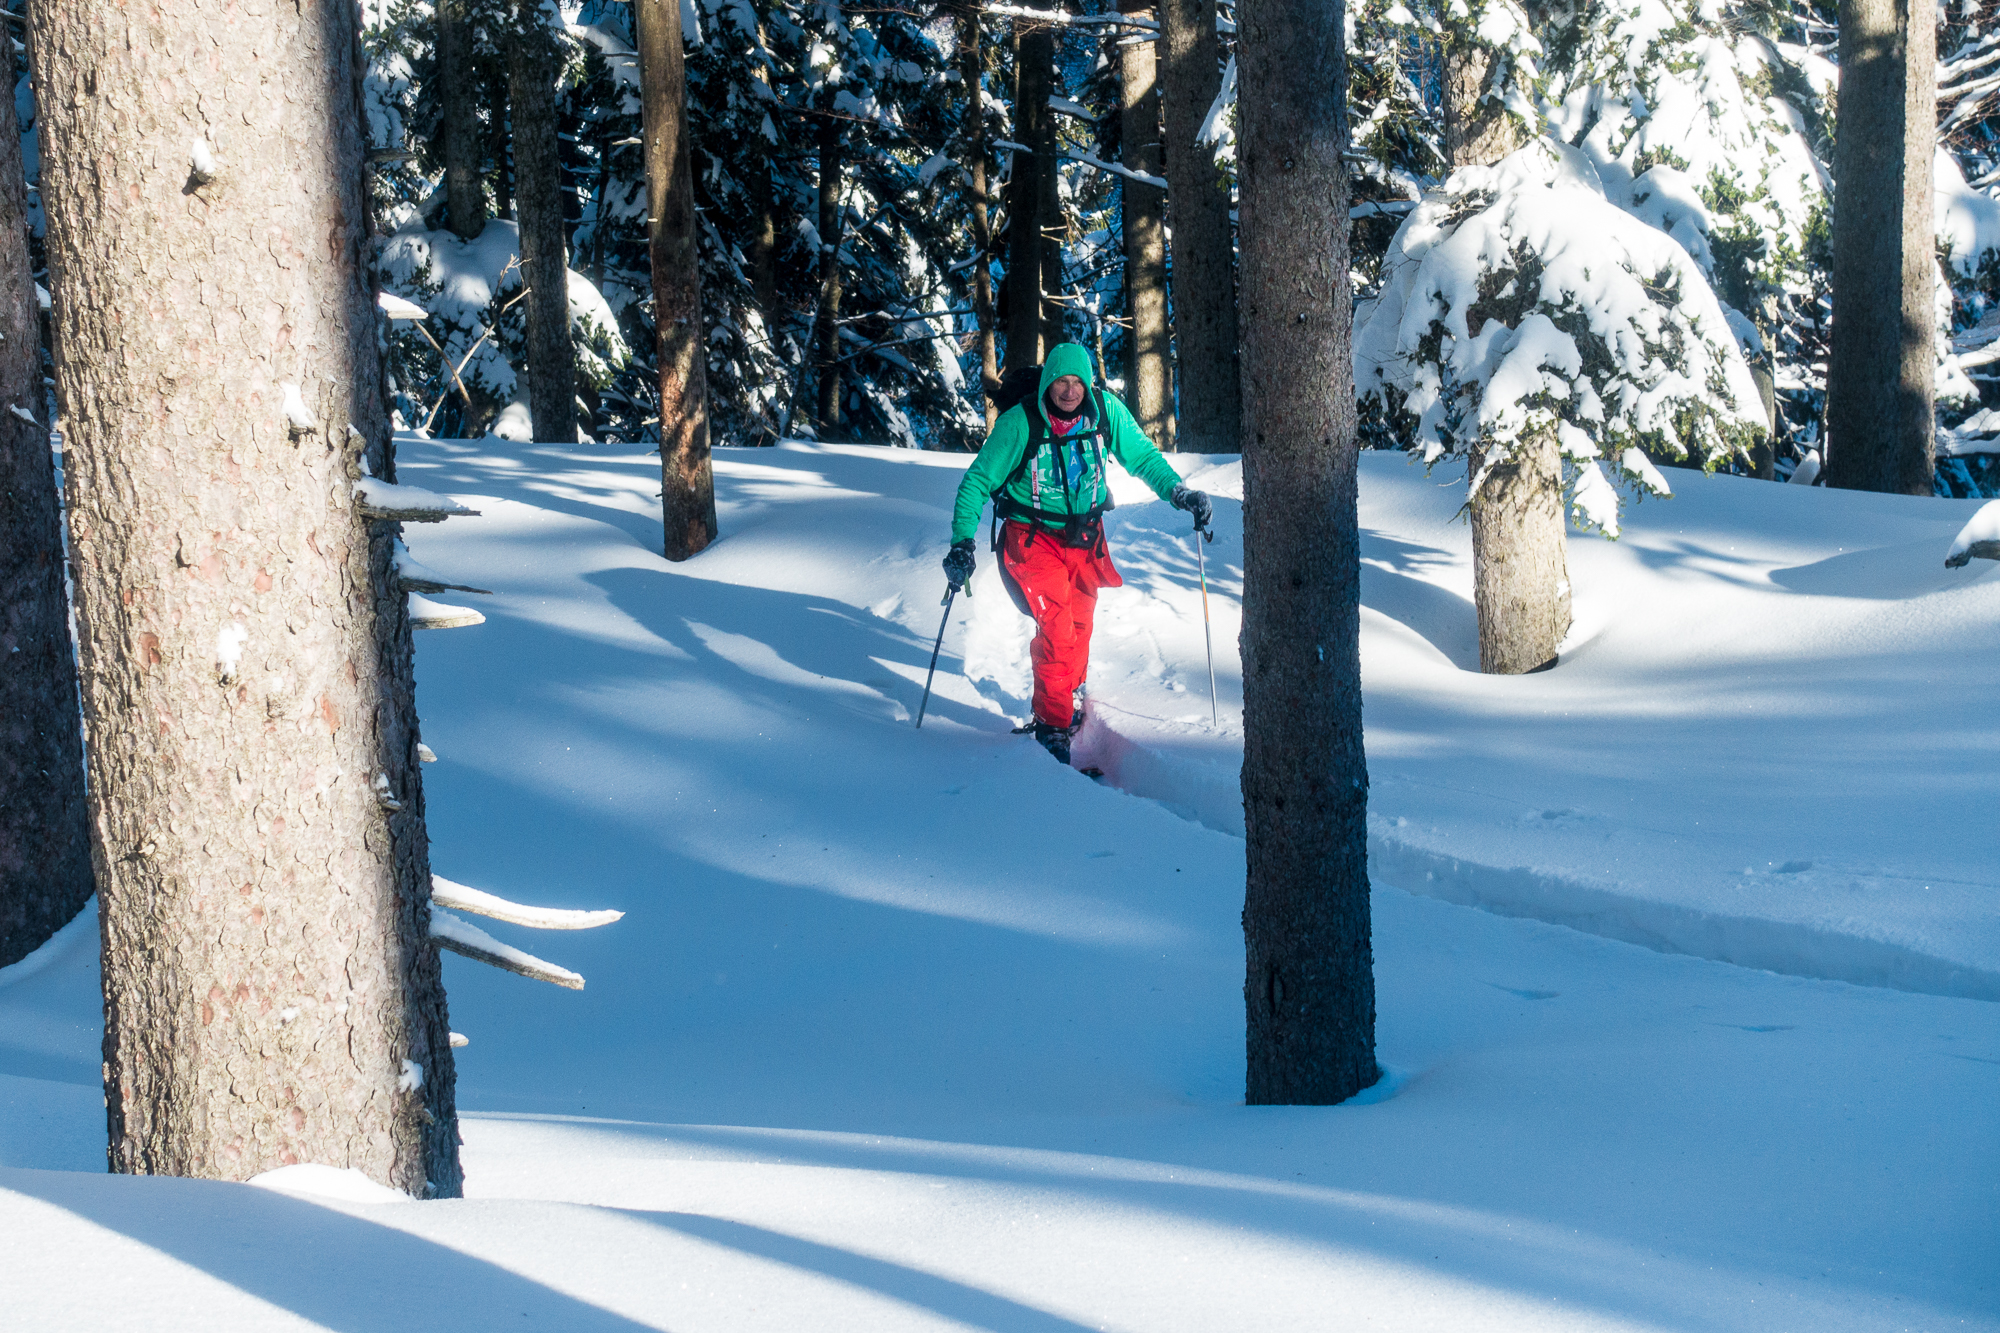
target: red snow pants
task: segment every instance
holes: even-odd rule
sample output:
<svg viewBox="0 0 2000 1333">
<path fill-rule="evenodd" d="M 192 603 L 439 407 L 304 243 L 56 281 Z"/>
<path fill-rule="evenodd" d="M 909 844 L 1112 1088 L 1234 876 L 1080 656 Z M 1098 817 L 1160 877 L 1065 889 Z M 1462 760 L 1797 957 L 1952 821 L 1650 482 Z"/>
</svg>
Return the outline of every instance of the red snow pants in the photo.
<svg viewBox="0 0 2000 1333">
<path fill-rule="evenodd" d="M 1088 547 L 1067 546 L 1059 535 L 1037 525 L 1008 520 L 1002 531 L 1001 564 L 1023 595 L 1037 628 L 1030 650 L 1034 681 L 1033 710 L 1036 721 L 1064 728 L 1072 723 L 1074 689 L 1086 680 L 1097 592 L 1101 588 L 1122 586 L 1122 579 L 1112 562 L 1101 536 Z"/>
</svg>

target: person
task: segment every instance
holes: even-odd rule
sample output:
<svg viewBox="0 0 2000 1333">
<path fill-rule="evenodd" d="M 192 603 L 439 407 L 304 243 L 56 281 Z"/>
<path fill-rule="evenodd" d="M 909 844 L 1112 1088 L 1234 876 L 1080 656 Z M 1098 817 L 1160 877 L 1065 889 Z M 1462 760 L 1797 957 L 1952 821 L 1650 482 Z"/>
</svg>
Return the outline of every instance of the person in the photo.
<svg viewBox="0 0 2000 1333">
<path fill-rule="evenodd" d="M 994 542 L 1004 582 L 1017 606 L 1036 622 L 1032 645 L 1034 737 L 1063 764 L 1070 763 L 1070 741 L 1079 724 L 1074 697 L 1087 676 L 1089 648 L 1098 590 L 1123 585 L 1104 537 L 1102 514 L 1113 506 L 1104 471 L 1107 454 L 1176 508 L 1192 513 L 1197 528 L 1207 527 L 1212 508 L 1208 495 L 1185 486 L 1117 397 L 1094 386 L 1090 355 L 1080 344 L 1062 342 L 1051 349 L 1041 370 L 1038 392 L 1004 411 L 959 485 L 944 569 L 955 591 L 969 580 L 975 568 L 974 534 L 989 496 L 994 502 L 997 532 Z"/>
</svg>

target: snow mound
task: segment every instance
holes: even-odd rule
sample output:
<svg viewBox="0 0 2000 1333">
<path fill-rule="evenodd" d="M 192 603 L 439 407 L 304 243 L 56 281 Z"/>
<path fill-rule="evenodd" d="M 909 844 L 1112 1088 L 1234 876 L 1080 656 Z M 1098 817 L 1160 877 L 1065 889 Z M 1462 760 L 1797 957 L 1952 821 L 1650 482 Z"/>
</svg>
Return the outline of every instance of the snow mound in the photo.
<svg viewBox="0 0 2000 1333">
<path fill-rule="evenodd" d="M 288 1166 L 259 1174 L 246 1182 L 250 1186 L 299 1197 L 332 1199 L 343 1202 L 367 1204 L 408 1203 L 412 1201 L 409 1195 L 376 1182 L 357 1169 L 307 1163 Z"/>
</svg>

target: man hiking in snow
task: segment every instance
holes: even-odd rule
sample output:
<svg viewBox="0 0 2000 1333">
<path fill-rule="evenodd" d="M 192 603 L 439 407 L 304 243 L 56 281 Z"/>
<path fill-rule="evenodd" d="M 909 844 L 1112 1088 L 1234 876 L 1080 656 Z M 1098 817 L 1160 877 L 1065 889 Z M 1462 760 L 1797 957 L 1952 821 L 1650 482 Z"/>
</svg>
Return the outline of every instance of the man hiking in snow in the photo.
<svg viewBox="0 0 2000 1333">
<path fill-rule="evenodd" d="M 1097 590 L 1123 585 L 1105 542 L 1101 515 L 1113 505 L 1105 475 L 1106 453 L 1175 507 L 1191 513 L 1197 528 L 1207 527 L 1212 507 L 1207 494 L 1187 488 L 1114 394 L 1094 388 L 1090 356 L 1080 344 L 1062 343 L 1051 349 L 1040 371 L 1038 392 L 1003 411 L 958 489 L 945 570 L 954 591 L 969 581 L 975 566 L 973 535 L 989 496 L 994 502 L 998 533 L 994 541 L 1003 579 L 1013 600 L 1037 624 L 1032 646 L 1034 735 L 1061 763 L 1070 763 L 1070 740 L 1080 720 L 1075 717 L 1074 695 L 1086 678 Z"/>
</svg>

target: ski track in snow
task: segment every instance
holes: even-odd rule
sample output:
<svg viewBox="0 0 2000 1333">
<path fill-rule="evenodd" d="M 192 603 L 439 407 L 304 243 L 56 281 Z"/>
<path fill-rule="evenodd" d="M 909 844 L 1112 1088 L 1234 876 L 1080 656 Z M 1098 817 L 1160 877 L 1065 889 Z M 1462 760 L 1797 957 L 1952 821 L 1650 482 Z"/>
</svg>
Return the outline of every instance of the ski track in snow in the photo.
<svg viewBox="0 0 2000 1333">
<path fill-rule="evenodd" d="M 982 548 L 971 600 L 956 602 L 924 730 L 910 727 L 938 620 L 948 505 L 965 459 L 834 445 L 715 451 L 723 540 L 685 566 L 660 560 L 654 454 L 479 441 L 404 442 L 398 471 L 484 512 L 409 537 L 443 577 L 494 589 L 484 625 L 417 641 L 435 871 L 518 901 L 628 913 L 602 930 L 551 935 L 493 923 L 492 930 L 592 979 L 570 993 L 447 957 L 469 1198 L 385 1204 L 329 1172 L 293 1172 L 270 1187 L 104 1176 L 94 908 L 0 982 L 0 1324 L 34 1329 L 999 1329 L 2000 1329 L 1998 1034 L 1991 850 L 1993 578 L 1936 564 L 1973 506 L 1674 476 L 1677 499 L 1639 506 L 1621 543 L 1572 542 L 1579 625 L 1557 670 L 1511 681 L 1478 677 L 1457 488 L 1384 455 L 1363 458 L 1364 618 L 1381 1085 L 1341 1108 L 1242 1106 L 1238 468 L 1228 460 L 1178 460 L 1221 503 L 1208 563 L 1223 726 L 1210 728 L 1199 594 L 1183 518 L 1121 478 L 1112 539 L 1128 588 L 1105 593 L 1093 656 L 1093 719 L 1078 742 L 1125 792 L 1060 770 L 1008 725 L 1025 712 L 1028 635 Z"/>
</svg>

